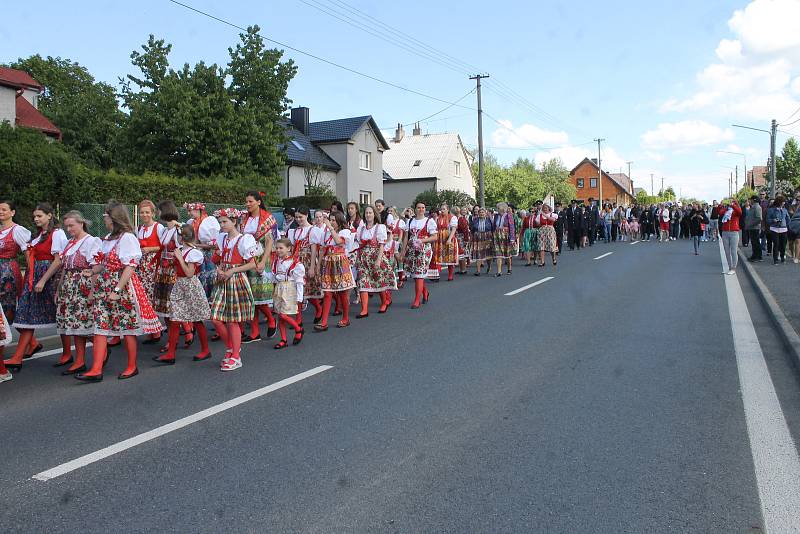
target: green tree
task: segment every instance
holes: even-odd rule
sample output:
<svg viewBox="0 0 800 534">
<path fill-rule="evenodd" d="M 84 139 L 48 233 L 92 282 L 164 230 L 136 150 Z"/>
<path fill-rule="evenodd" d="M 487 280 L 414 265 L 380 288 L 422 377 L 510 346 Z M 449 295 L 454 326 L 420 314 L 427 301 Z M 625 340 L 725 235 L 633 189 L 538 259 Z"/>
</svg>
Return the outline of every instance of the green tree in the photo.
<svg viewBox="0 0 800 534">
<path fill-rule="evenodd" d="M 114 162 L 114 144 L 122 114 L 118 107 L 114 87 L 105 83 L 96 81 L 86 68 L 68 59 L 49 56 L 45 58 L 37 54 L 24 59 L 20 58 L 10 66 L 13 68 L 25 71 L 46 88 L 39 99 L 39 110 L 61 130 L 63 135 L 63 143 L 68 150 L 87 164 L 105 169 L 110 168 Z"/>
<path fill-rule="evenodd" d="M 789 138 L 784 145 L 781 156 L 776 158 L 776 179 L 791 182 L 794 187 L 800 187 L 800 148 L 794 138 Z"/>
<path fill-rule="evenodd" d="M 446 203 L 450 208 L 459 207 L 474 206 L 476 203 L 475 199 L 463 192 L 458 190 L 446 190 L 437 191 L 432 188 L 417 195 L 414 201 L 414 205 L 418 202 L 424 202 L 427 207 L 434 208 Z"/>
<path fill-rule="evenodd" d="M 527 208 L 538 200 L 542 200 L 548 195 L 553 195 L 558 201 L 567 202 L 576 196 L 575 187 L 569 182 L 569 172 L 558 158 L 546 162 L 539 170 L 533 161 L 524 158 L 520 158 L 508 167 L 501 166 L 493 155 L 487 154 L 484 164 L 484 175 L 486 204 L 490 206 L 502 201 L 511 203 L 520 208 Z M 473 170 L 473 175 L 477 176 L 477 170 Z"/>
</svg>

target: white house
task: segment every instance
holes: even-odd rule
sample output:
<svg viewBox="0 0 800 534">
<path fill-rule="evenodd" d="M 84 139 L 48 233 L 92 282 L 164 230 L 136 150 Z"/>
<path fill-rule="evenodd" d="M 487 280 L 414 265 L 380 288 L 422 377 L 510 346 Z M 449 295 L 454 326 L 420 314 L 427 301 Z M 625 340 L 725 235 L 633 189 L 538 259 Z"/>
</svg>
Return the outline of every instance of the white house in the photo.
<svg viewBox="0 0 800 534">
<path fill-rule="evenodd" d="M 388 204 L 402 208 L 410 205 L 419 193 L 432 189 L 439 191 L 447 189 L 462 191 L 474 199 L 475 193 L 471 170 L 472 158 L 463 145 L 458 133 L 449 133 L 422 134 L 418 124 L 416 125 L 411 136 L 406 136 L 402 126 L 398 124 L 395 136 L 389 143 L 390 150 L 384 154 L 384 197 Z"/>
<path fill-rule="evenodd" d="M 61 139 L 61 131 L 41 113 L 38 110 L 38 97 L 45 88 L 24 71 L 4 67 L 0 67 L 0 122 L 7 122 L 16 127 L 23 127 L 36 129 L 41 131 L 51 139 Z"/>
</svg>

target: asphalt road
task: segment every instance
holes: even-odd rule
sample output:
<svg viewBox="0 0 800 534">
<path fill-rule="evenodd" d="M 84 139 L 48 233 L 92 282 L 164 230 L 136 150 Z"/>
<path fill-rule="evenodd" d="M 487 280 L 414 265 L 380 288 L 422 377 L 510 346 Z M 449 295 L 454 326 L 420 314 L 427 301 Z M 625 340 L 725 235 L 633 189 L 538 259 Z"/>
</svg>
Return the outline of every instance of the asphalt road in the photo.
<svg viewBox="0 0 800 534">
<path fill-rule="evenodd" d="M 274 352 L 271 341 L 244 346 L 242 371 L 219 373 L 219 344 L 213 361 L 192 363 L 192 351 L 181 351 L 175 367 L 157 367 L 149 360 L 155 348 L 141 350 L 139 377 L 122 382 L 112 378 L 124 368 L 123 351 L 113 352 L 104 383 L 83 385 L 51 368 L 56 356 L 30 361 L 11 383 L 1 384 L 3 467 L 0 471 L 0 524 L 5 532 L 748 532 L 765 528 L 739 377 L 720 255 L 712 243 L 696 258 L 688 242 L 597 245 L 579 252 L 565 251 L 556 269 L 516 266 L 512 276 L 477 278 L 471 275 L 431 286 L 431 301 L 420 310 L 410 311 L 411 288 L 399 292 L 389 313 L 353 322 L 351 328 L 307 335 L 301 346 Z M 332 368 L 45 481 L 32 476 L 321 365 Z M 747 304 L 791 434 L 796 437 L 800 414 L 800 386 L 763 310 Z M 549 276 L 553 279 L 511 296 L 505 294 Z M 738 277 L 747 302 L 755 302 L 743 274 Z"/>
</svg>

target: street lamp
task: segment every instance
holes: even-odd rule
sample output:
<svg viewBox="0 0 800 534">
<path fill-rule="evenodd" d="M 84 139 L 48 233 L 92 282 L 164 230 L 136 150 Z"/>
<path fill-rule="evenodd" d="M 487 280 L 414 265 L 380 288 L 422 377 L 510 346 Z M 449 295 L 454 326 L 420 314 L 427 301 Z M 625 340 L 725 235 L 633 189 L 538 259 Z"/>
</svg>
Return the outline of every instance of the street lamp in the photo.
<svg viewBox="0 0 800 534">
<path fill-rule="evenodd" d="M 744 179 L 746 183 L 747 181 L 747 171 L 746 154 L 739 152 L 728 151 L 722 150 L 717 150 L 718 153 L 724 153 L 728 154 L 739 155 L 743 157 L 744 161 Z M 737 189 L 738 187 L 738 182 L 737 184 Z"/>
</svg>

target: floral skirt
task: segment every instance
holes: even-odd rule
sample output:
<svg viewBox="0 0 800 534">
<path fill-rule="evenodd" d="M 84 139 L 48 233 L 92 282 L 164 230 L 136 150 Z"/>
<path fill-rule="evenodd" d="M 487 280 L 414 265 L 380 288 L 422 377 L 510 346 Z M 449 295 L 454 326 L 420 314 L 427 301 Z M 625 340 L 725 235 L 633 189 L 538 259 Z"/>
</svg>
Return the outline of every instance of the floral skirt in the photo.
<svg viewBox="0 0 800 534">
<path fill-rule="evenodd" d="M 312 277 L 308 275 L 311 265 L 311 252 L 309 248 L 300 249 L 299 255 L 299 259 L 305 268 L 306 275 L 305 279 L 304 294 L 304 299 L 318 299 L 323 297 L 322 291 L 320 286 L 318 272 Z"/>
<path fill-rule="evenodd" d="M 276 314 L 281 314 L 293 316 L 298 313 L 297 292 L 296 285 L 292 280 L 279 282 L 274 286 L 273 299 L 273 309 Z"/>
<path fill-rule="evenodd" d="M 509 232 L 508 228 L 497 228 L 493 234 L 493 253 L 495 258 L 511 258 L 514 254 L 516 243 L 509 239 Z"/>
<path fill-rule="evenodd" d="M 464 235 L 458 232 L 456 237 L 458 245 L 458 260 L 468 260 L 470 257 L 469 240 L 465 239 Z"/>
<path fill-rule="evenodd" d="M 14 259 L 0 259 L 0 304 L 6 312 L 13 316 L 16 310 L 18 297 L 22 292 L 22 286 L 23 282 L 18 262 Z"/>
<path fill-rule="evenodd" d="M 154 310 L 159 317 L 171 317 L 171 312 L 169 302 L 171 292 L 176 280 L 176 273 L 174 264 L 162 262 L 156 271 L 152 303 Z"/>
<path fill-rule="evenodd" d="M 192 277 L 178 277 L 173 287 L 170 297 L 171 320 L 181 322 L 191 322 L 204 321 L 210 319 L 211 311 L 203 286 L 197 276 Z"/>
<path fill-rule="evenodd" d="M 200 268 L 200 271 L 197 276 L 204 290 L 206 296 L 206 300 L 210 300 L 213 290 L 214 284 L 216 280 L 216 265 L 212 262 L 213 250 L 205 250 L 203 252 L 204 260 Z"/>
<path fill-rule="evenodd" d="M 9 324 L 4 314 L 2 306 L 0 306 L 0 347 L 10 344 L 12 341 L 12 332 Z"/>
<path fill-rule="evenodd" d="M 456 265 L 458 262 L 459 252 L 457 239 L 448 242 L 450 234 L 449 230 L 442 230 L 437 234 L 438 238 L 434 245 L 434 255 L 435 261 L 438 266 L 445 266 Z"/>
<path fill-rule="evenodd" d="M 150 303 L 154 305 L 154 288 L 157 271 L 160 263 L 157 259 L 158 252 L 148 252 L 143 254 L 136 268 L 136 273 L 144 289 L 146 295 Z"/>
<path fill-rule="evenodd" d="M 56 327 L 59 334 L 85 336 L 90 336 L 94 334 L 94 325 L 93 308 L 89 300 L 94 288 L 91 277 L 84 275 L 82 270 L 70 270 L 64 272 L 63 277 L 56 296 Z"/>
<path fill-rule="evenodd" d="M 486 231 L 482 232 L 473 232 L 471 238 L 470 247 L 471 259 L 475 261 L 491 259 L 493 256 L 493 233 L 490 231 Z"/>
<path fill-rule="evenodd" d="M 320 284 L 322 292 L 337 292 L 351 289 L 355 287 L 355 283 L 349 259 L 343 253 L 335 253 L 331 254 L 326 254 L 322 259 L 320 266 Z"/>
<path fill-rule="evenodd" d="M 93 315 L 95 335 L 118 336 L 150 334 L 159 333 L 164 329 L 153 312 L 151 305 L 146 299 L 143 287 L 135 274 L 131 278 L 121 294 L 119 300 L 110 300 L 108 297 L 119 282 L 122 270 L 116 271 L 105 270 L 98 278 L 94 287 Z"/>
<path fill-rule="evenodd" d="M 60 273 L 56 273 L 46 283 L 42 292 L 38 294 L 25 283 L 23 291 L 18 300 L 13 324 L 14 328 L 27 329 L 51 328 L 56 326 L 56 313 L 55 296 L 57 281 L 60 277 Z M 53 263 L 49 260 L 37 260 L 34 266 L 33 282 L 34 287 Z"/>
<path fill-rule="evenodd" d="M 397 289 L 396 279 L 392 263 L 384 252 L 380 265 L 376 268 L 376 263 L 383 246 L 380 244 L 376 245 L 368 244 L 361 247 L 358 257 L 358 287 L 359 291 L 370 292 L 378 292 Z"/>
<path fill-rule="evenodd" d="M 539 228 L 539 247 L 537 250 L 553 253 L 558 251 L 557 235 L 554 226 L 546 225 Z"/>
<path fill-rule="evenodd" d="M 255 306 L 256 305 L 268 304 L 272 301 L 273 285 L 266 277 L 266 271 L 261 274 L 258 273 L 254 270 L 250 270 L 247 275 Z M 269 269 L 269 263 L 266 268 Z"/>
<path fill-rule="evenodd" d="M 416 248 L 410 243 L 407 249 L 405 260 L 405 272 L 409 274 L 412 278 L 421 279 L 427 278 L 429 273 L 429 268 L 433 254 L 430 243 L 426 243 L 420 248 Z"/>
<path fill-rule="evenodd" d="M 227 323 L 249 321 L 253 319 L 255 311 L 254 299 L 247 276 L 242 272 L 238 272 L 225 281 L 218 280 L 215 284 L 211 304 L 211 319 Z M 234 266 L 226 266 L 230 268 Z"/>
<path fill-rule="evenodd" d="M 540 228 L 527 228 L 523 235 L 521 246 L 521 252 L 536 252 L 541 250 L 540 245 Z"/>
</svg>

